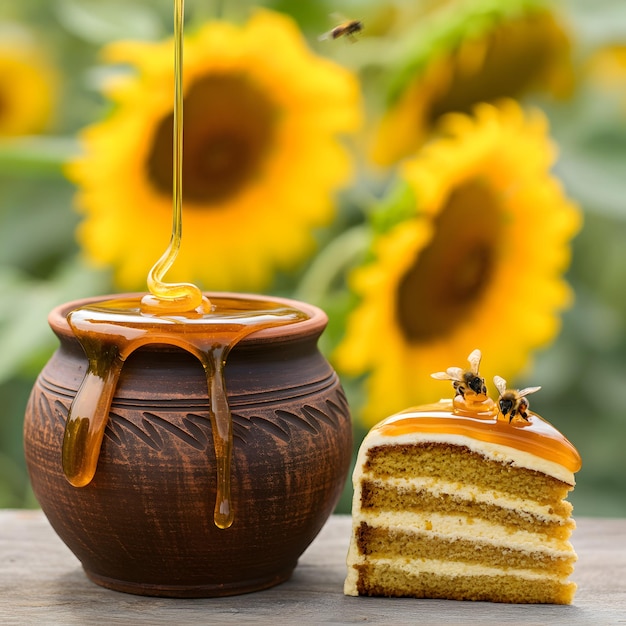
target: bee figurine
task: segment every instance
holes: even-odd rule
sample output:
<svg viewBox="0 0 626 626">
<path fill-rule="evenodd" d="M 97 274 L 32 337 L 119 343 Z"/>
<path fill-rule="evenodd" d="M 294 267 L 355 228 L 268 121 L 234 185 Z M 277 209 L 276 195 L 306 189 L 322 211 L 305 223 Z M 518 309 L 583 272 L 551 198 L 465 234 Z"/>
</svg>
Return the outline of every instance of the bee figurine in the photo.
<svg viewBox="0 0 626 626">
<path fill-rule="evenodd" d="M 498 401 L 498 406 L 502 414 L 505 418 L 509 414 L 509 424 L 517 414 L 528 422 L 527 411 L 529 407 L 529 401 L 525 396 L 536 392 L 542 388 L 538 386 L 534 387 L 528 387 L 521 390 L 517 390 L 507 389 L 506 380 L 499 376 L 494 376 L 494 383 L 500 394 Z"/>
<path fill-rule="evenodd" d="M 456 393 L 464 397 L 468 391 L 477 395 L 486 395 L 487 391 L 485 381 L 479 374 L 479 368 L 482 355 L 480 350 L 476 349 L 468 356 L 468 361 L 470 365 L 469 371 L 459 367 L 450 367 L 444 372 L 439 372 L 431 374 L 432 377 L 439 380 L 451 380 Z"/>
<path fill-rule="evenodd" d="M 354 35 L 361 32 L 363 29 L 363 22 L 359 20 L 347 20 L 320 36 L 318 40 L 333 39 L 337 39 L 344 36 L 351 40 L 355 40 Z"/>
</svg>

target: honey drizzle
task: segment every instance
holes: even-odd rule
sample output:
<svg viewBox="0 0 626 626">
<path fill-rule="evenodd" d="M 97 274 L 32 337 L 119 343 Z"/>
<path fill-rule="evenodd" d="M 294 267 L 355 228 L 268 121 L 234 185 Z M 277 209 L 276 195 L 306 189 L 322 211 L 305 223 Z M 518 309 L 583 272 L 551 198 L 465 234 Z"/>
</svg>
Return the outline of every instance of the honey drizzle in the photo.
<svg viewBox="0 0 626 626">
<path fill-rule="evenodd" d="M 539 457 L 563 466 L 573 473 L 581 469 L 581 458 L 574 446 L 553 426 L 536 414 L 528 412 L 528 422 L 518 417 L 511 422 L 499 415 L 494 402 L 490 401 L 481 407 L 471 406 L 464 408 L 457 403 L 455 398 L 455 402 L 445 401 L 404 411 L 380 423 L 375 428 L 381 436 L 395 437 L 417 433 L 424 433 L 465 436 L 479 441 L 507 446 Z"/>
<path fill-rule="evenodd" d="M 184 23 L 184 0 L 174 0 L 174 79 L 173 137 L 173 211 L 171 239 L 166 250 L 149 272 L 147 282 L 150 293 L 142 298 L 141 304 L 143 312 L 166 313 L 176 313 L 194 310 L 209 312 L 211 304 L 196 285 L 189 283 L 164 283 L 164 276 L 174 263 L 180 250 L 182 238 L 182 198 L 183 148 L 183 67 Z"/>
<path fill-rule="evenodd" d="M 213 305 L 194 284 L 186 283 L 165 283 L 163 278 L 178 256 L 182 237 L 182 176 L 183 104 L 182 75 L 184 0 L 174 0 L 175 62 L 173 205 L 172 234 L 168 248 L 149 272 L 147 282 L 150 293 L 141 298 L 111 300 L 74 310 L 68 316 L 68 323 L 83 347 L 88 360 L 87 372 L 71 405 L 66 423 L 62 452 L 62 466 L 67 479 L 74 487 L 85 487 L 95 476 L 110 408 L 124 363 L 133 351 L 144 345 L 163 343 L 179 347 L 196 356 L 201 363 L 206 377 L 216 465 L 216 498 L 213 522 L 220 528 L 229 528 L 234 518 L 231 501 L 232 422 L 224 379 L 224 368 L 229 351 L 244 337 L 261 329 L 294 323 L 309 318 L 304 312 L 269 301 L 238 298 L 217 298 Z"/>
<path fill-rule="evenodd" d="M 275 302 L 238 298 L 214 297 L 214 310 L 209 314 L 191 312 L 175 315 L 150 315 L 143 312 L 140 299 L 115 299 L 74 310 L 67 316 L 70 326 L 85 351 L 89 363 L 87 373 L 70 408 L 66 424 L 62 453 L 63 470 L 69 482 L 76 487 L 83 487 L 89 484 L 95 475 L 112 399 L 125 361 L 134 350 L 148 344 L 167 344 L 180 347 L 199 358 L 205 372 L 210 403 L 209 410 L 217 470 L 216 498 L 213 521 L 219 528 L 229 528 L 234 518 L 230 495 L 230 470 L 232 454 L 232 422 L 224 379 L 224 368 L 228 354 L 241 339 L 260 329 L 295 323 L 309 318 L 304 312 Z"/>
</svg>

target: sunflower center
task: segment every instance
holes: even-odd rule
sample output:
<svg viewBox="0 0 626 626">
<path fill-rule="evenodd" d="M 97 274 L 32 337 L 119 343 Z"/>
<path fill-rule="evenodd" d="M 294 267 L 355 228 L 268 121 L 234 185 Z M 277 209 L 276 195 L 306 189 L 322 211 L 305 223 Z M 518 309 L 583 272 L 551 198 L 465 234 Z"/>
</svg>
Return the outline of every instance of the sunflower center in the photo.
<svg viewBox="0 0 626 626">
<path fill-rule="evenodd" d="M 477 102 L 490 101 L 506 97 L 517 98 L 537 84 L 562 53 L 565 46 L 563 36 L 549 14 L 543 13 L 535 13 L 502 24 L 490 34 L 485 43 L 486 48 L 485 57 L 480 67 L 471 73 L 464 70 L 461 63 L 457 63 L 454 68 L 454 75 L 447 90 L 434 101 L 429 111 L 429 121 L 432 125 L 443 115 L 452 111 L 470 113 Z"/>
<path fill-rule="evenodd" d="M 4 91 L 0 89 L 0 123 L 3 117 L 9 114 L 11 110 L 9 97 L 7 95 Z"/>
<path fill-rule="evenodd" d="M 242 75 L 224 75 L 216 74 L 203 77 L 191 86 L 184 100 L 183 189 L 184 199 L 200 203 L 218 203 L 233 197 L 260 174 L 264 160 L 272 144 L 277 114 L 276 107 L 259 88 L 254 85 Z M 171 195 L 173 179 L 173 114 L 165 118 L 157 128 L 148 162 L 148 170 L 150 179 L 157 189 Z"/>
<path fill-rule="evenodd" d="M 482 295 L 492 276 L 495 262 L 501 212 L 495 193 L 478 180 L 473 180 L 452 191 L 445 206 L 434 222 L 434 234 L 429 244 L 418 253 L 414 263 L 399 282 L 397 296 L 397 310 L 398 322 L 408 342 L 420 343 L 437 339 L 450 333 L 458 324 L 463 323 L 479 303 Z"/>
</svg>

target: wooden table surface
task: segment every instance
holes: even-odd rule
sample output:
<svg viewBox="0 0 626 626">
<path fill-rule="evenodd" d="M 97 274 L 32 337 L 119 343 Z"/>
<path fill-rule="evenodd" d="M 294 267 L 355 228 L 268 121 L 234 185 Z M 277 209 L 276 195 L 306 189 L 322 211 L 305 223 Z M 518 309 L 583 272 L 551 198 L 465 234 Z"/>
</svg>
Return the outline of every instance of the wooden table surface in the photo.
<svg viewBox="0 0 626 626">
<path fill-rule="evenodd" d="M 572 540 L 579 557 L 573 578 L 579 585 L 574 605 L 569 606 L 537 605 L 509 605 L 452 601 L 345 597 L 342 592 L 345 573 L 345 559 L 351 523 L 348 516 L 333 516 L 301 559 L 291 579 L 286 583 L 262 592 L 219 599 L 169 599 L 135 596 L 103 589 L 86 579 L 78 561 L 56 535 L 40 511 L 0 511 L 0 625 L 55 624 L 164 624 L 297 624 L 465 624 L 584 625 L 605 626 L 626 623 L 626 520 L 586 518 L 580 519 Z"/>
</svg>

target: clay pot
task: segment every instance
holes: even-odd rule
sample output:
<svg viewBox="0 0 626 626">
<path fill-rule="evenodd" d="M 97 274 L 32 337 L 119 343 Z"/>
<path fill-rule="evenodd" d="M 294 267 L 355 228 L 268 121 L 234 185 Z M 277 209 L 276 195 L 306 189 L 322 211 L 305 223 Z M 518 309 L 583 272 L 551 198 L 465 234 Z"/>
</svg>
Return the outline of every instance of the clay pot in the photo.
<svg viewBox="0 0 626 626">
<path fill-rule="evenodd" d="M 48 321 L 61 343 L 35 383 L 25 416 L 25 453 L 34 493 L 55 531 L 80 560 L 87 575 L 98 584 L 124 592 L 155 596 L 196 597 L 231 595 L 264 589 L 286 580 L 335 507 L 347 477 L 352 446 L 349 409 L 337 375 L 319 351 L 316 343 L 327 323 L 326 315 L 314 306 L 271 298 L 306 311 L 310 318 L 288 326 L 261 330 L 242 340 L 230 353 L 225 370 L 227 392 L 233 420 L 231 499 L 235 517 L 231 528 L 219 529 L 212 518 L 216 495 L 216 470 L 205 374 L 197 359 L 182 349 L 154 344 L 140 348 L 126 360 L 112 403 L 95 476 L 85 487 L 74 487 L 66 480 L 62 467 L 62 446 L 68 410 L 84 376 L 88 360 L 65 319 L 69 310 L 113 296 L 70 302 L 53 310 Z"/>
</svg>

